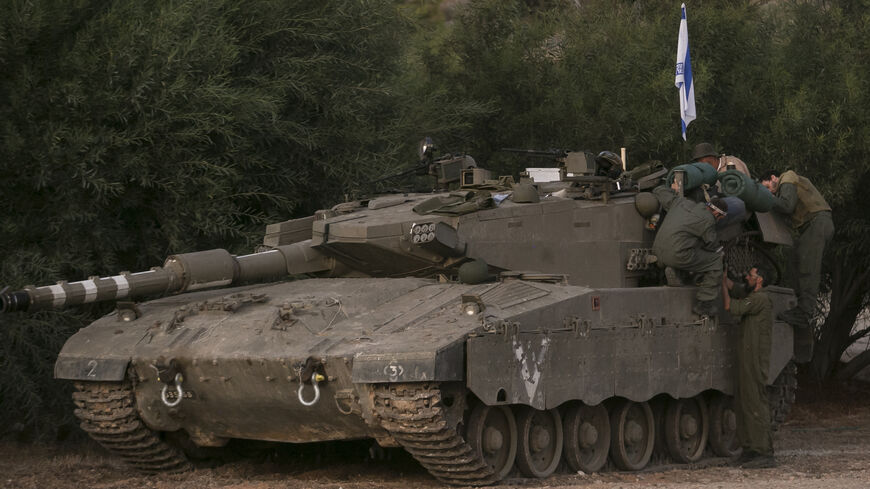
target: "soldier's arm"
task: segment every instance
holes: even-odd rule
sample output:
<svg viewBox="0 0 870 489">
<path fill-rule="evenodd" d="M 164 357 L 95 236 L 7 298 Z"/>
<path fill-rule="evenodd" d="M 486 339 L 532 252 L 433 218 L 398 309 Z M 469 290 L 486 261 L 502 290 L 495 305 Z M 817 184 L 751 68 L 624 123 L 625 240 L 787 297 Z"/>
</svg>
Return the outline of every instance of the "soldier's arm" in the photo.
<svg viewBox="0 0 870 489">
<path fill-rule="evenodd" d="M 718 248 L 719 244 L 715 226 L 715 220 L 713 220 L 711 224 L 707 225 L 703 230 L 700 236 L 704 243 L 704 248 L 710 250 L 714 250 Z"/>
<path fill-rule="evenodd" d="M 661 185 L 653 189 L 654 194 L 664 209 L 666 211 L 670 210 L 673 204 L 680 198 L 674 190 L 665 185 Z"/>
<path fill-rule="evenodd" d="M 791 183 L 781 183 L 778 193 L 774 197 L 774 201 L 773 210 L 787 215 L 791 215 L 794 212 L 798 199 L 796 186 Z"/>
<path fill-rule="evenodd" d="M 748 315 L 756 314 L 762 310 L 764 305 L 762 302 L 762 298 L 755 296 L 756 297 L 750 296 L 745 298 L 731 300 L 729 313 L 736 318 Z"/>
<path fill-rule="evenodd" d="M 723 274 L 722 292 L 723 300 L 723 305 L 725 310 L 730 311 L 731 301 L 729 290 L 733 287 L 733 283 L 727 276 L 727 274 Z"/>
</svg>

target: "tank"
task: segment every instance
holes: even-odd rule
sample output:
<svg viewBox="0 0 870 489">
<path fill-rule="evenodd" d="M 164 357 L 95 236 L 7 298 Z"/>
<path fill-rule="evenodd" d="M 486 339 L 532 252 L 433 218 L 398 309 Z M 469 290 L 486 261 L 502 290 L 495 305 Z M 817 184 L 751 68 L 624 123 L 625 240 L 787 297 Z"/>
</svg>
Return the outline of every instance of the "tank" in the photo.
<svg viewBox="0 0 870 489">
<path fill-rule="evenodd" d="M 607 467 L 638 471 L 652 462 L 692 463 L 706 457 L 729 457 L 739 453 L 732 402 L 737 324 L 727 313 L 702 317 L 691 313 L 695 286 L 667 279 L 651 250 L 659 213 L 648 193 L 669 171 L 650 163 L 629 172 L 599 167 L 591 152 L 527 152 L 557 162 L 554 167 L 528 169 L 519 179 L 494 177 L 467 155 L 428 156 L 428 169 L 444 192 L 389 194 L 340 204 L 307 217 L 269 225 L 257 252 L 239 257 L 220 249 L 169 256 L 163 265 L 144 271 L 0 293 L 2 312 L 28 311 L 113 300 L 118 308 L 70 337 L 57 358 L 54 377 L 75 382 L 75 412 L 85 432 L 132 467 L 147 472 L 188 470 L 196 448 L 221 447 L 233 439 L 294 443 L 370 439 L 385 447 L 403 447 L 438 480 L 454 485 L 484 485 L 497 482 L 516 470 L 527 477 L 546 477 L 560 466 L 591 473 Z M 789 243 L 788 231 L 773 215 L 750 212 L 720 229 L 728 271 L 738 276 L 759 260 L 768 262 L 767 246 Z M 774 421 L 781 421 L 793 398 L 792 327 L 776 320 L 769 382 Z M 774 285 L 768 287 L 777 312 L 795 305 L 793 290 Z"/>
</svg>

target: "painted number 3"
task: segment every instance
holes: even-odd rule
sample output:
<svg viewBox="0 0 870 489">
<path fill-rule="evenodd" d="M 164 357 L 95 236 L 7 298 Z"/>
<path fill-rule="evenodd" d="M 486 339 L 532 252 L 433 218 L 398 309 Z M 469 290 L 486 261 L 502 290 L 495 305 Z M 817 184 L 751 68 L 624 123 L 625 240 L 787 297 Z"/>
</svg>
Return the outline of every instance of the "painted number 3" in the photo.
<svg viewBox="0 0 870 489">
<path fill-rule="evenodd" d="M 391 381 L 396 381 L 399 377 L 403 375 L 405 369 L 400 365 L 389 364 L 384 369 L 384 374 L 388 376 Z"/>
</svg>

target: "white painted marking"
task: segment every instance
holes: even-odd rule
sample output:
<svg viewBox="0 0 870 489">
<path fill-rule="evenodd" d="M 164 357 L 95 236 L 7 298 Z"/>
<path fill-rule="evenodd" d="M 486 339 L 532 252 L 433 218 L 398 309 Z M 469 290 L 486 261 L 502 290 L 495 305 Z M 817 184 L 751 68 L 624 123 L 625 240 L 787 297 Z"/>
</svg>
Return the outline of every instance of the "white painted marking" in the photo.
<svg viewBox="0 0 870 489">
<path fill-rule="evenodd" d="M 61 285 L 53 285 L 48 287 L 52 293 L 53 300 L 52 305 L 55 307 L 60 307 L 64 305 L 66 301 L 66 293 Z"/>
<path fill-rule="evenodd" d="M 546 358 L 546 355 L 549 347 L 550 339 L 544 336 L 541 340 L 539 349 L 534 349 L 530 341 L 527 349 L 517 338 L 513 343 L 515 356 L 521 367 L 520 372 L 529 401 L 534 402 L 539 390 L 542 373 L 542 365 Z"/>
<path fill-rule="evenodd" d="M 77 282 L 84 287 L 85 291 L 85 295 L 83 303 L 88 303 L 92 302 L 96 299 L 97 295 L 97 287 L 93 280 L 88 280 L 79 282 Z"/>
<path fill-rule="evenodd" d="M 117 290 L 115 298 L 118 299 L 126 298 L 129 293 L 129 284 L 125 276 L 121 275 L 110 277 L 115 283 L 117 287 Z"/>
</svg>

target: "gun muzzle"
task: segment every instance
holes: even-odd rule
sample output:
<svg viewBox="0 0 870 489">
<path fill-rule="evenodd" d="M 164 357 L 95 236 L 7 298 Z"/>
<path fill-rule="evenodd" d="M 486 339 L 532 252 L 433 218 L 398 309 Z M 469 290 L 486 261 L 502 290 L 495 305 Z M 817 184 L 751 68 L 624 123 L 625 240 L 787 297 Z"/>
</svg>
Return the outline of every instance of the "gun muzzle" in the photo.
<svg viewBox="0 0 870 489">
<path fill-rule="evenodd" d="M 27 310 L 31 302 L 30 296 L 25 290 L 17 291 L 8 291 L 8 286 L 0 292 L 0 312 L 5 313 Z"/>
</svg>

